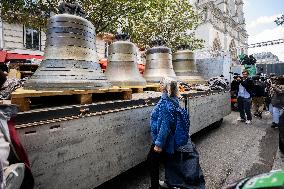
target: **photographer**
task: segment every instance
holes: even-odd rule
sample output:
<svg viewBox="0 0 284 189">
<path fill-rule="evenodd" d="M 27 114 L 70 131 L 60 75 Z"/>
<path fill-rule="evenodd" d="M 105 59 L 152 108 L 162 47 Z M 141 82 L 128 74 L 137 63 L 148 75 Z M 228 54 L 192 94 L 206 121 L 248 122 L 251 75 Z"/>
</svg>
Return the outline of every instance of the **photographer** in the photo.
<svg viewBox="0 0 284 189">
<path fill-rule="evenodd" d="M 272 97 L 271 101 L 273 108 L 273 127 L 279 127 L 279 147 L 280 151 L 284 154 L 284 76 L 278 76 L 280 77 L 276 77 L 272 78 L 272 87 L 271 85 L 272 91 Z"/>
<path fill-rule="evenodd" d="M 271 96 L 272 112 L 273 122 L 271 127 L 276 128 L 280 127 L 279 126 L 279 119 L 282 113 L 283 113 L 284 103 L 284 89 L 283 80 L 284 80 L 283 76 L 281 77 L 273 77 L 271 78 L 272 82 L 271 89 Z"/>
<path fill-rule="evenodd" d="M 251 110 L 251 96 L 252 98 L 254 84 L 251 78 L 248 77 L 248 74 L 249 75 L 247 70 L 243 70 L 242 74 L 243 76 L 242 78 L 238 77 L 237 79 L 238 85 L 237 91 L 238 97 L 237 99 L 238 107 L 240 114 L 240 118 L 238 118 L 238 121 L 245 122 L 246 124 L 250 124 L 252 119 Z"/>
<path fill-rule="evenodd" d="M 254 94 L 252 98 L 253 108 L 253 114 L 257 117 L 262 118 L 262 113 L 264 109 L 265 103 L 265 84 L 263 80 L 261 79 L 260 74 L 253 77 L 254 85 L 253 89 L 254 87 L 253 94 Z"/>
<path fill-rule="evenodd" d="M 231 90 L 232 92 L 236 93 L 237 90 L 238 92 L 239 82 L 238 78 L 242 78 L 238 75 L 235 75 L 233 78 L 233 79 L 231 83 Z"/>
</svg>

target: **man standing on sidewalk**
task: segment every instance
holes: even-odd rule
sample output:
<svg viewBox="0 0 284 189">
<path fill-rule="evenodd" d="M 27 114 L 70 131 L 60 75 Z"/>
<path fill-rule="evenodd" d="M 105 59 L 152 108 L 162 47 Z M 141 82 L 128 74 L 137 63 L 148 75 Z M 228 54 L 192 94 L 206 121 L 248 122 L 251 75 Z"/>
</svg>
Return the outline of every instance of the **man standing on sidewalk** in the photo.
<svg viewBox="0 0 284 189">
<path fill-rule="evenodd" d="M 284 105 L 283 107 L 284 99 L 284 84 L 283 86 L 284 81 L 284 77 L 279 76 L 272 79 L 273 83 L 271 87 L 272 89 L 272 97 L 271 101 L 272 107 L 272 112 L 273 122 L 271 127 L 278 128 L 279 126 L 279 119 L 283 111 Z"/>
<path fill-rule="evenodd" d="M 279 148 L 282 154 L 284 154 L 284 74 L 283 76 L 279 76 L 276 80 L 277 82 L 271 87 L 274 89 L 274 93 L 272 101 L 272 104 L 274 104 L 274 109 L 275 107 L 278 109 L 279 113 L 279 117 L 275 117 L 277 116 L 276 115 L 272 115 L 275 116 L 273 119 L 274 123 L 273 127 L 279 127 Z M 275 120 L 279 121 L 278 124 L 274 122 L 276 121 Z"/>
<path fill-rule="evenodd" d="M 242 74 L 244 78 L 240 78 L 240 77 L 236 80 L 238 80 L 238 97 L 237 99 L 238 107 L 240 114 L 240 118 L 237 120 L 240 121 L 247 123 L 245 124 L 250 124 L 252 119 L 251 110 L 251 101 L 254 84 L 252 79 L 248 77 L 248 72 L 247 70 L 243 70 Z"/>
<path fill-rule="evenodd" d="M 254 94 L 252 98 L 253 112 L 254 116 L 261 118 L 262 118 L 262 113 L 264 109 L 265 105 L 265 84 L 262 80 L 260 76 L 261 75 L 257 75 L 253 77 L 254 84 L 253 91 Z"/>
</svg>

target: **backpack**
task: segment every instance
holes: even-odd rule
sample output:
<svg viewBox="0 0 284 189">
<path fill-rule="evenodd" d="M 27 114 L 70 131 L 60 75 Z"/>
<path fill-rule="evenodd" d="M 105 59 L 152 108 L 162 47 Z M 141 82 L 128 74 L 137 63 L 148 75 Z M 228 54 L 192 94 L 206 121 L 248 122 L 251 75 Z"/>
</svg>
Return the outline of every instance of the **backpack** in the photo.
<svg viewBox="0 0 284 189">
<path fill-rule="evenodd" d="M 173 102 L 174 105 L 176 109 L 176 123 L 174 139 L 175 141 L 175 149 L 179 149 L 178 148 L 187 144 L 189 139 L 189 129 L 190 125 L 189 114 L 187 110 L 175 104 L 177 103 Z"/>
</svg>

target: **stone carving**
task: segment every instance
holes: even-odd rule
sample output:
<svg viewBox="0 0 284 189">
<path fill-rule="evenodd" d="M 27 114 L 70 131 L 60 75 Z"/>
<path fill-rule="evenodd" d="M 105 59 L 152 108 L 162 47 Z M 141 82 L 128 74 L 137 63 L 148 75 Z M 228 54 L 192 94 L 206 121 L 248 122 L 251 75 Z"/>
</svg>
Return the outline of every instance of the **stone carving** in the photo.
<svg viewBox="0 0 284 189">
<path fill-rule="evenodd" d="M 231 41 L 231 42 L 229 46 L 229 50 L 232 58 L 232 60 L 236 61 L 237 59 L 237 54 L 236 47 L 234 39 L 232 40 Z"/>
<path fill-rule="evenodd" d="M 220 56 L 221 52 L 219 52 L 223 49 L 222 48 L 219 36 L 217 35 L 218 36 L 214 39 L 213 43 L 213 47 L 212 52 L 213 50 L 212 55 L 215 57 Z"/>
</svg>

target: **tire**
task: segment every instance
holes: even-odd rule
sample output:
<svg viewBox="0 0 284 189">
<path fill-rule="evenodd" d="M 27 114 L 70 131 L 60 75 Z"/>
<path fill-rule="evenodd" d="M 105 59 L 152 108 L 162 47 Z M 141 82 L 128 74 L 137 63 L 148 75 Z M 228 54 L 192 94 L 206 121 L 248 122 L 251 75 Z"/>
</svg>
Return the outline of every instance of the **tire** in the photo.
<svg viewBox="0 0 284 189">
<path fill-rule="evenodd" d="M 279 150 L 280 150 L 283 155 L 284 153 L 284 138 L 281 138 L 281 134 L 279 134 Z"/>
<path fill-rule="evenodd" d="M 213 127 L 216 128 L 220 127 L 222 125 L 223 119 L 222 117 L 220 120 L 214 123 L 213 122 Z"/>
</svg>

